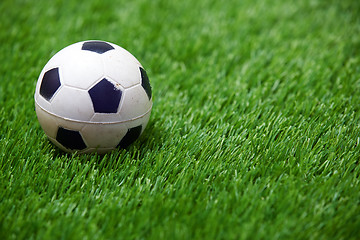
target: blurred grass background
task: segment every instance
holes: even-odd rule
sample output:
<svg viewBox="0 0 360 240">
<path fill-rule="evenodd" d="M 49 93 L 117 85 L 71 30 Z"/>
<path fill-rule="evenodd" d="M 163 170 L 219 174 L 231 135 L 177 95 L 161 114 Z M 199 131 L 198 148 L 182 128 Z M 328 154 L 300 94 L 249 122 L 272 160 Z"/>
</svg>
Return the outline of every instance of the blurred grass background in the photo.
<svg viewBox="0 0 360 240">
<path fill-rule="evenodd" d="M 301 1 L 269 0 L 219 1 L 209 0 L 189 1 L 142 0 L 130 1 L 61 1 L 1 0 L 0 8 L 0 188 L 0 238 L 5 239 L 315 239 L 357 239 L 360 234 L 359 132 L 360 70 L 360 2 L 349 0 L 339 1 L 309 0 Z M 116 151 L 104 156 L 63 154 L 48 142 L 36 119 L 33 98 L 37 78 L 43 66 L 56 52 L 70 44 L 87 39 L 99 39 L 115 43 L 125 48 L 137 57 L 147 71 L 153 88 L 154 105 L 149 125 L 143 135 L 129 149 Z"/>
</svg>

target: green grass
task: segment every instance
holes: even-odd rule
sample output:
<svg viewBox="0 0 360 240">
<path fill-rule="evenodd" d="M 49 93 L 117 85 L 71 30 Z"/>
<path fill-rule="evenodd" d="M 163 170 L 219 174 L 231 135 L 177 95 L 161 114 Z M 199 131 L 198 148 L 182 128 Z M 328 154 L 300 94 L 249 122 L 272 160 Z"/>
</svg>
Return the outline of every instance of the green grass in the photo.
<svg viewBox="0 0 360 240">
<path fill-rule="evenodd" d="M 21 1 L 1 0 L 0 8 L 0 239 L 359 239 L 360 232 L 360 2 L 353 0 L 334 1 L 316 0 L 294 1 L 268 0 L 235 0 L 223 1 L 201 0 L 167 1 L 163 0 L 109 1 Z M 154 104 L 150 122 L 142 137 L 126 150 L 119 150 L 103 156 L 63 154 L 48 142 L 36 119 L 33 96 L 38 75 L 51 56 L 67 45 L 86 39 L 100 39 L 116 43 L 133 53 L 147 70 L 153 89 Z"/>
</svg>

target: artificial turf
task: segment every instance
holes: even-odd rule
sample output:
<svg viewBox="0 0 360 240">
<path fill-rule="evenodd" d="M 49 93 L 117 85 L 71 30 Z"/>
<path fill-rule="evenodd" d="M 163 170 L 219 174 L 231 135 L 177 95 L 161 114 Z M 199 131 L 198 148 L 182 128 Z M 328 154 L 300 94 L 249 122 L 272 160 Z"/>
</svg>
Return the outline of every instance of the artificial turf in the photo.
<svg viewBox="0 0 360 240">
<path fill-rule="evenodd" d="M 121 1 L 49 1 L 1 0 L 0 8 L 0 239 L 358 239 L 360 235 L 360 20 L 360 2 L 352 0 L 333 1 L 317 0 L 294 1 L 276 0 L 245 0 Z M 143 135 L 128 149 L 115 151 L 104 156 L 64 154 L 48 141 L 36 119 L 33 96 L 38 75 L 49 58 L 67 45 L 87 39 L 100 39 L 116 43 L 133 53 L 147 70 L 152 85 L 154 104 L 150 121 Z"/>
</svg>

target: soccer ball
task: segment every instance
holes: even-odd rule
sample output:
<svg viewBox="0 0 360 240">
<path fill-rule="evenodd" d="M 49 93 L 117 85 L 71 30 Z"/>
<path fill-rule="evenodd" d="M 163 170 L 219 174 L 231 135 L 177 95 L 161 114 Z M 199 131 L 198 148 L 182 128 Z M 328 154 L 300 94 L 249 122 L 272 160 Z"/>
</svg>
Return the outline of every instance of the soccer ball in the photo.
<svg viewBox="0 0 360 240">
<path fill-rule="evenodd" d="M 50 140 L 61 149 L 68 152 L 88 153 L 92 152 L 105 153 L 119 147 L 126 148 L 142 134 L 148 122 L 152 107 L 152 92 L 148 77 L 144 69 L 134 56 L 124 49 L 112 43 L 101 41 L 83 41 L 71 45 L 63 49 L 53 56 L 44 67 L 38 79 L 35 92 L 35 107 L 37 116 L 42 128 Z"/>
</svg>

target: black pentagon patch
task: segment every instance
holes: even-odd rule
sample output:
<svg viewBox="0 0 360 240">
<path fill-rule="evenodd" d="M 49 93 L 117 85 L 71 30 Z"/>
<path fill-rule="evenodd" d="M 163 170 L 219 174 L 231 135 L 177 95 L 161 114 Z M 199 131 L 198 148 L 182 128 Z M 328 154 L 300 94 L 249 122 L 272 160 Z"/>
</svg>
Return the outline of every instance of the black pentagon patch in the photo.
<svg viewBox="0 0 360 240">
<path fill-rule="evenodd" d="M 69 130 L 61 127 L 59 127 L 57 133 L 56 140 L 62 145 L 66 148 L 73 150 L 82 150 L 86 148 L 86 145 L 83 140 L 82 137 L 78 131 Z"/>
<path fill-rule="evenodd" d="M 120 142 L 117 147 L 123 148 L 127 148 L 130 145 L 139 137 L 141 133 L 142 127 L 140 124 L 139 126 L 128 129 L 127 133 L 126 134 Z"/>
<path fill-rule="evenodd" d="M 121 99 L 122 93 L 122 91 L 114 86 L 111 82 L 104 78 L 98 83 L 88 91 L 90 96 L 93 103 L 94 111 L 98 113 L 116 113 Z"/>
<path fill-rule="evenodd" d="M 143 68 L 139 67 L 141 74 L 142 83 L 141 84 L 145 91 L 148 96 L 149 100 L 150 100 L 152 96 L 152 92 L 151 87 L 148 76 L 147 76 L 146 72 Z"/>
<path fill-rule="evenodd" d="M 82 50 L 86 50 L 94 52 L 101 54 L 113 49 L 114 49 L 114 47 L 107 43 L 102 41 L 91 41 L 83 43 Z"/>
<path fill-rule="evenodd" d="M 40 87 L 40 95 L 44 97 L 45 99 L 49 101 L 57 90 L 61 85 L 58 68 L 54 68 L 50 70 L 49 70 L 44 74 Z"/>
</svg>

